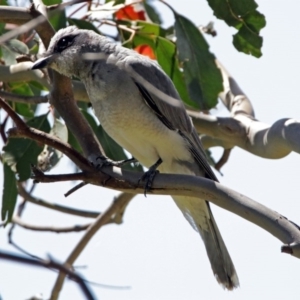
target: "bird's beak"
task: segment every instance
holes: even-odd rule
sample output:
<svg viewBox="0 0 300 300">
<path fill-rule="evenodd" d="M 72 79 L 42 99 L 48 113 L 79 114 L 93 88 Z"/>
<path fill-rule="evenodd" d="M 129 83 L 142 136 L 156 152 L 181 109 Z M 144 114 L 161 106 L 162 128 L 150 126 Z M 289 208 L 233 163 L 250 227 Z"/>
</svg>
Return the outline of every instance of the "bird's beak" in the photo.
<svg viewBox="0 0 300 300">
<path fill-rule="evenodd" d="M 40 69 L 45 68 L 49 66 L 52 60 L 53 56 L 54 55 L 49 55 L 49 56 L 39 59 L 33 64 L 31 68 L 32 70 L 36 69 Z"/>
</svg>

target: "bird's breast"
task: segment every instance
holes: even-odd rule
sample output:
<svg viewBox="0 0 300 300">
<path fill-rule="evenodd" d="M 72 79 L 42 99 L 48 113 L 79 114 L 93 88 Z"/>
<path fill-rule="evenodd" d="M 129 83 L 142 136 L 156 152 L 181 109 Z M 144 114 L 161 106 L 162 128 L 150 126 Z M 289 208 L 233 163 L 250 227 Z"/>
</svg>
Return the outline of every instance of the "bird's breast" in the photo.
<svg viewBox="0 0 300 300">
<path fill-rule="evenodd" d="M 163 160 L 163 166 L 164 172 L 173 172 L 174 162 L 178 160 L 187 161 L 191 161 L 192 157 L 188 150 L 185 142 L 177 132 L 169 129 L 160 121 L 151 108 L 148 107 L 134 82 L 125 77 L 112 82 L 102 81 L 98 81 L 91 84 L 90 82 L 86 84 L 87 90 L 96 115 L 105 130 L 114 140 L 128 151 L 139 161 L 148 168 L 160 158 Z"/>
</svg>

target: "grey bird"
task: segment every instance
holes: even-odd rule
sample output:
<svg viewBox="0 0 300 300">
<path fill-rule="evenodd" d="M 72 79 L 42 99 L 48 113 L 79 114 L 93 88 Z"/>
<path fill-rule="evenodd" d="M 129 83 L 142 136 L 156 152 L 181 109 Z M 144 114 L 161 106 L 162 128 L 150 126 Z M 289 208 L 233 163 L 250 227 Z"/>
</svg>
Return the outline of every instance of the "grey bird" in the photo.
<svg viewBox="0 0 300 300">
<path fill-rule="evenodd" d="M 156 62 L 141 55 L 132 50 L 127 49 L 90 30 L 80 30 L 73 26 L 59 30 L 52 39 L 48 49 L 43 57 L 34 63 L 32 69 L 38 69 L 49 67 L 64 75 L 78 77 L 84 84 L 97 117 L 108 134 L 118 143 L 128 151 L 144 166 L 153 170 L 157 168 L 161 173 L 183 174 L 204 177 L 217 181 L 216 177 L 208 163 L 200 140 L 194 127 L 172 82 Z M 232 261 L 213 216 L 209 203 L 204 199 L 200 199 L 184 196 L 173 196 L 174 201 L 190 224 L 202 236 L 214 275 L 221 285 L 229 290 L 239 286 L 239 281 Z M 167 100 L 174 99 L 175 105 Z M 164 100 L 164 95 L 169 99 Z"/>
</svg>

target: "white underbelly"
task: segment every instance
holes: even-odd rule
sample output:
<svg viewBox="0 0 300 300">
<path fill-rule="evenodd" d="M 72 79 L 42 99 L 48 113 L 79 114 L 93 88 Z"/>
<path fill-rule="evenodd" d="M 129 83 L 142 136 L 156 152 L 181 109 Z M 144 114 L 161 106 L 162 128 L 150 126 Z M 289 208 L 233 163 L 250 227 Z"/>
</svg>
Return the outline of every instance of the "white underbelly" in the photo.
<svg viewBox="0 0 300 300">
<path fill-rule="evenodd" d="M 129 152 L 144 166 L 149 167 L 156 163 L 159 158 L 161 158 L 163 162 L 161 168 L 164 173 L 182 173 L 184 172 L 175 171 L 173 166 L 175 160 L 188 161 L 193 161 L 192 157 L 187 147 L 184 139 L 175 131 L 169 130 L 143 102 L 139 108 L 135 107 L 130 111 L 130 115 L 122 110 L 115 110 L 111 114 L 106 114 L 101 111 L 95 109 L 96 114 L 105 130 L 115 141 Z"/>
</svg>

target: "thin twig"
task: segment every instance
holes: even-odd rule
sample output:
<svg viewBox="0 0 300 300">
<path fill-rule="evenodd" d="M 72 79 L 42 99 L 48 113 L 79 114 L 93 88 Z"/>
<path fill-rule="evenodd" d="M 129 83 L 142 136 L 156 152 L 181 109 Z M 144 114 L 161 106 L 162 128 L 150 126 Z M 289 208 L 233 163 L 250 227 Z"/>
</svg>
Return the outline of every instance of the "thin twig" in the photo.
<svg viewBox="0 0 300 300">
<path fill-rule="evenodd" d="M 19 217 L 15 216 L 12 220 L 13 223 L 21 227 L 29 230 L 46 232 L 65 233 L 74 232 L 78 232 L 86 230 L 91 224 L 91 223 L 86 224 L 82 225 L 75 225 L 67 227 L 60 227 L 48 226 L 44 226 L 29 224 L 21 220 Z"/>
<path fill-rule="evenodd" d="M 228 160 L 232 149 L 224 149 L 222 156 L 219 160 L 215 165 L 216 166 L 214 166 L 216 170 L 220 172 L 222 174 L 220 171 L 221 168 L 226 164 Z"/>
<path fill-rule="evenodd" d="M 66 193 L 63 195 L 66 197 L 70 196 L 71 194 L 83 187 L 89 183 L 83 182 L 80 183 L 72 188 Z"/>
<path fill-rule="evenodd" d="M 102 213 L 98 212 L 81 210 L 68 207 L 49 202 L 39 198 L 34 197 L 25 190 L 21 183 L 18 183 L 18 191 L 21 196 L 25 198 L 28 202 L 48 208 L 59 212 L 77 216 L 91 218 L 95 218 L 97 217 Z"/>
</svg>

